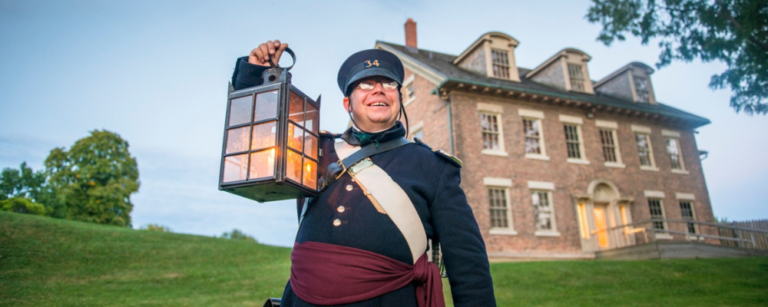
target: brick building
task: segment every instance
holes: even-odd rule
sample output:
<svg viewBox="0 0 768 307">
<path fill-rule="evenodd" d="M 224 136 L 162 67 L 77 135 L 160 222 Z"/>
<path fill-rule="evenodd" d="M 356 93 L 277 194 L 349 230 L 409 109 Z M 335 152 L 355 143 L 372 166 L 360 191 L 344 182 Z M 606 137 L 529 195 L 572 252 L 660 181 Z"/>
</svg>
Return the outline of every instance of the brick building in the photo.
<svg viewBox="0 0 768 307">
<path fill-rule="evenodd" d="M 462 184 L 486 242 L 490 258 L 530 257 L 535 258 L 591 258 L 597 251 L 619 246 L 635 238 L 611 236 L 603 229 L 651 219 L 714 221 L 712 210 L 694 134 L 696 128 L 708 124 L 709 120 L 658 102 L 651 77 L 654 69 L 642 63 L 630 63 L 596 82 L 591 80 L 588 65 L 591 56 L 580 50 L 567 47 L 533 69 L 518 67 L 514 56 L 518 41 L 505 33 L 491 32 L 482 35 L 458 56 L 418 49 L 415 24 L 410 18 L 406 24 L 406 46 L 378 41 L 375 47 L 393 52 L 402 60 L 406 69 L 402 96 L 411 122 L 410 137 L 419 137 L 432 147 L 446 150 L 463 160 Z M 673 237 L 663 232 L 681 233 L 698 231 L 693 225 L 652 222 L 653 227 L 664 231 L 650 235 L 660 240 Z"/>
</svg>

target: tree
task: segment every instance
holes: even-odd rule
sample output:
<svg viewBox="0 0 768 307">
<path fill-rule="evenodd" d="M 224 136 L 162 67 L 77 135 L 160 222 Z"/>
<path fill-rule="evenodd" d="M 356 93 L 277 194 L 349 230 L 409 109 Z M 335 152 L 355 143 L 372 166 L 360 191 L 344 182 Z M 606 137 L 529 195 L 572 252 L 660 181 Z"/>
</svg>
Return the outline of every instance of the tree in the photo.
<svg viewBox="0 0 768 307">
<path fill-rule="evenodd" d="M 140 227 L 139 231 L 140 230 L 143 230 L 160 232 L 164 232 L 171 233 L 172 231 L 169 227 L 158 224 L 150 224 L 152 223 Z"/>
<path fill-rule="evenodd" d="M 709 85 L 711 89 L 722 89 L 729 86 L 733 94 L 729 103 L 737 112 L 742 111 L 751 115 L 768 113 L 768 1 L 762 0 L 594 0 L 586 17 L 592 23 L 601 23 L 603 27 L 597 39 L 608 46 L 615 40 L 623 41 L 627 33 L 640 38 L 645 45 L 652 39 L 660 39 L 659 44 L 661 51 L 656 67 L 660 68 L 670 64 L 674 59 L 689 62 L 697 58 L 704 62 L 719 61 L 727 64 L 727 69 L 720 74 L 712 76 Z"/>
<path fill-rule="evenodd" d="M 31 168 L 27 166 L 26 162 L 22 162 L 19 169 L 5 168 L 0 175 L 0 200 L 18 197 L 28 198 L 36 200 L 41 196 L 46 179 L 45 173 L 42 171 L 34 172 Z"/>
<path fill-rule="evenodd" d="M 138 191 L 140 185 L 137 162 L 130 154 L 128 150 L 129 144 L 117 134 L 104 130 L 93 130 L 89 136 L 79 140 L 68 151 L 63 148 L 56 148 L 51 151 L 45 162 L 46 174 L 49 178 L 49 184 L 55 196 L 55 202 L 65 209 L 66 218 L 70 219 L 96 223 L 123 226 L 131 226 L 130 213 L 133 207 L 130 196 Z"/>
</svg>

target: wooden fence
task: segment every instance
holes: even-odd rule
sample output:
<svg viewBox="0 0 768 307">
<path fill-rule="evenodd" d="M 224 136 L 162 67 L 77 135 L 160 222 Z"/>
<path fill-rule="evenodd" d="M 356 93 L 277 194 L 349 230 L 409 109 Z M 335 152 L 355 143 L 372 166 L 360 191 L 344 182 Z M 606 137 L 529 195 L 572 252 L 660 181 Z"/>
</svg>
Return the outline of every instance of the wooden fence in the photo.
<svg viewBox="0 0 768 307">
<path fill-rule="evenodd" d="M 762 232 L 747 231 L 741 229 L 751 229 L 768 231 L 768 220 L 759 220 L 719 223 L 722 225 L 736 227 L 734 228 L 718 227 L 719 237 L 736 238 L 743 240 L 732 241 L 734 240 L 721 240 L 721 245 L 726 246 L 739 247 L 755 249 L 768 250 L 768 233 Z"/>
</svg>

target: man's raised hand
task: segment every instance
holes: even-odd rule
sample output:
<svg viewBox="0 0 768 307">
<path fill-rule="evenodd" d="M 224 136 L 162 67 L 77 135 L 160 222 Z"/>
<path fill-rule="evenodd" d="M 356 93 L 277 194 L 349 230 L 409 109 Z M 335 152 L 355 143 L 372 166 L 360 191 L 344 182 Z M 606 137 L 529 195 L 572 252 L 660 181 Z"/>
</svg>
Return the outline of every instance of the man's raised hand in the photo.
<svg viewBox="0 0 768 307">
<path fill-rule="evenodd" d="M 282 43 L 276 39 L 277 40 L 264 42 L 251 51 L 248 58 L 248 62 L 251 64 L 265 66 L 270 66 L 270 56 L 273 60 L 271 61 L 276 65 L 277 65 L 284 50 L 288 47 L 288 43 Z"/>
</svg>

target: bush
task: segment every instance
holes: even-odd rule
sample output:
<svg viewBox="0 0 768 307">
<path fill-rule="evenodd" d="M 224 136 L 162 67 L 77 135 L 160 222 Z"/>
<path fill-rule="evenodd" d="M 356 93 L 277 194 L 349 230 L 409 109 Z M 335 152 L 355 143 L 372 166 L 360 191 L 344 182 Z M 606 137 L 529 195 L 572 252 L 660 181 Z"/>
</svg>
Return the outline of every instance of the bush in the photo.
<svg viewBox="0 0 768 307">
<path fill-rule="evenodd" d="M 253 237 L 237 229 L 234 229 L 230 232 L 224 232 L 221 237 L 226 239 L 239 240 L 251 241 L 257 244 L 257 240 Z"/>
<path fill-rule="evenodd" d="M 141 227 L 140 226 L 140 230 L 144 230 L 162 232 L 171 233 L 172 231 L 169 227 L 157 224 L 148 224 Z"/>
<path fill-rule="evenodd" d="M 0 210 L 26 214 L 38 215 L 41 216 L 45 215 L 46 211 L 44 206 L 33 202 L 30 199 L 22 197 L 16 197 L 0 201 Z"/>
</svg>

